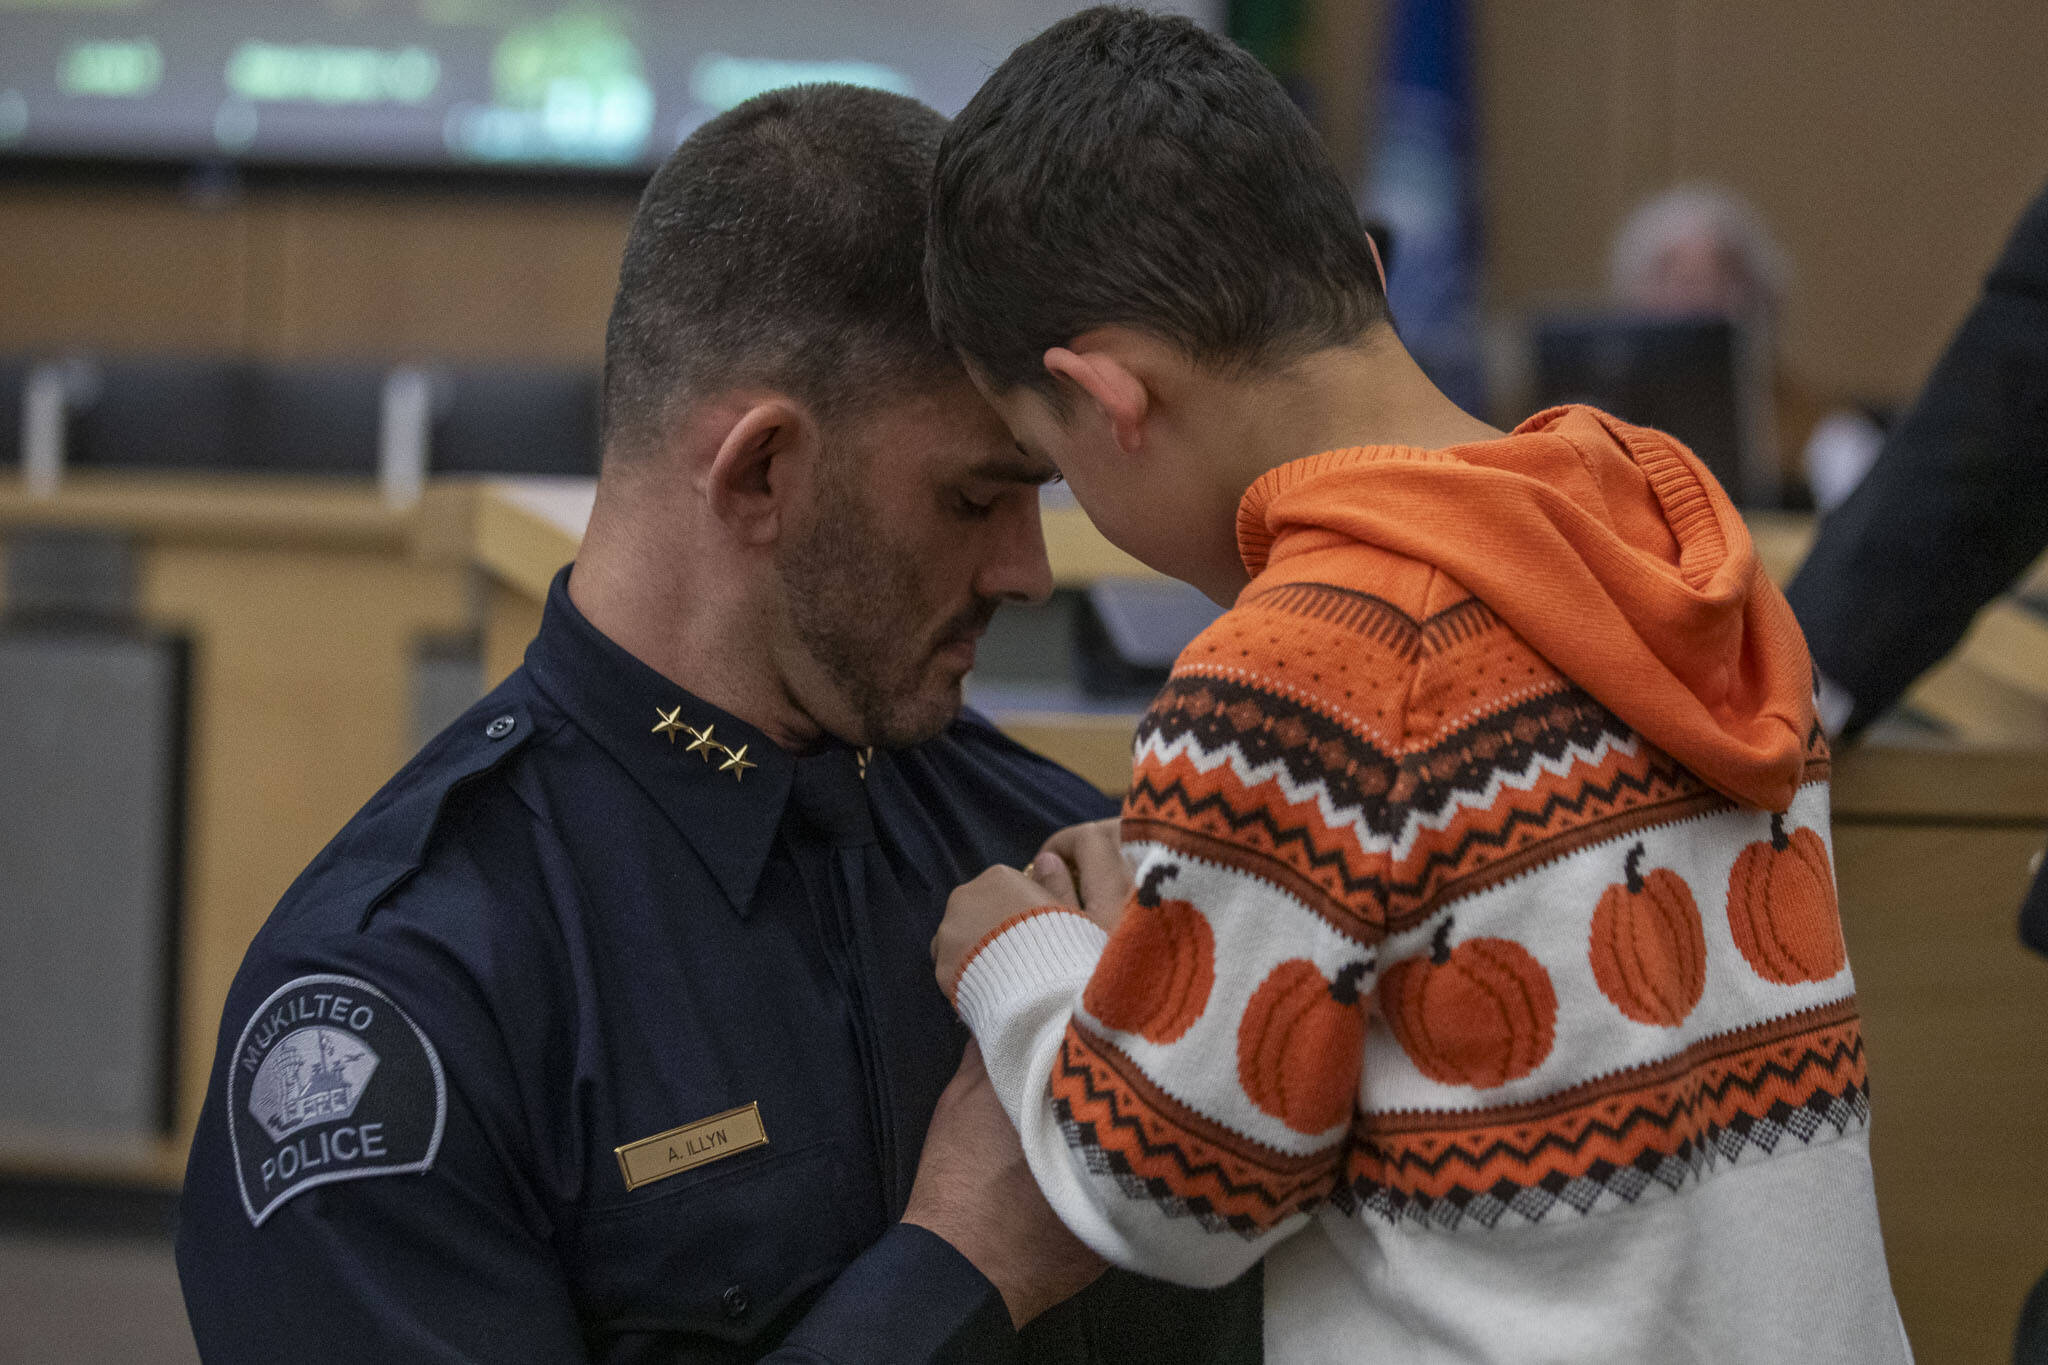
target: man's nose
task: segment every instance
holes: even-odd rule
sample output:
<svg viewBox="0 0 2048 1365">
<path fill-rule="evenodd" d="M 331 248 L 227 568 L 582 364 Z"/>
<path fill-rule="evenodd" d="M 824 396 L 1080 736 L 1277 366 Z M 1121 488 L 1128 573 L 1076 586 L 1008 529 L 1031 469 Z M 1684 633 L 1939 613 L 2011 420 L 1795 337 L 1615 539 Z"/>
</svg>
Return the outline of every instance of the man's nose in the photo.
<svg viewBox="0 0 2048 1365">
<path fill-rule="evenodd" d="M 1053 578 L 1042 530 L 1038 492 L 1035 488 L 1022 490 L 1017 498 L 1004 500 L 1007 505 L 997 518 L 998 524 L 975 584 L 977 593 L 981 597 L 1036 604 L 1048 600 L 1053 588 Z"/>
</svg>

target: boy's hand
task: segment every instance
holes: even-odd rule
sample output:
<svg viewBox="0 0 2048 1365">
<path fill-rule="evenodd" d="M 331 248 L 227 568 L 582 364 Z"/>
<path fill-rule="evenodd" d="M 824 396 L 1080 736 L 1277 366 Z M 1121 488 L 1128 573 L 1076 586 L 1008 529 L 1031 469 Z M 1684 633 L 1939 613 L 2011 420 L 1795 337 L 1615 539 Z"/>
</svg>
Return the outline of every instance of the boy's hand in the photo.
<svg viewBox="0 0 2048 1365">
<path fill-rule="evenodd" d="M 1120 819 L 1113 817 L 1063 829 L 1049 838 L 1033 867 L 1037 869 L 1049 853 L 1059 860 L 1058 868 L 1045 867 L 1040 875 L 1049 889 L 1063 894 L 1064 901 L 1077 904 L 1108 933 L 1114 931 L 1134 890 L 1134 880 L 1121 851 Z"/>
<path fill-rule="evenodd" d="M 991 867 L 977 878 L 957 888 L 948 901 L 947 910 L 931 946 L 937 980 L 950 1001 L 967 959 L 986 937 L 1011 917 L 1050 905 L 1065 905 L 1079 910 L 1079 903 L 1059 858 L 1040 853 L 1027 872 L 1003 865 Z"/>
</svg>

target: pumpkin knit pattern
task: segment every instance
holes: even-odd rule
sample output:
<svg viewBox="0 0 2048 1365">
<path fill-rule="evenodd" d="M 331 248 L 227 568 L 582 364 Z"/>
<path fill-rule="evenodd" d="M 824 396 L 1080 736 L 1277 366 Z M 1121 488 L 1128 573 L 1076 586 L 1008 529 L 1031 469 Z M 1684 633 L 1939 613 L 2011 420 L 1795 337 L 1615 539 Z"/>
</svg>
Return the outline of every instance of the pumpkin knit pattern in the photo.
<svg viewBox="0 0 2048 1365">
<path fill-rule="evenodd" d="M 1021 915 L 984 941 L 962 970 L 955 991 L 1043 1190 L 1075 1233 L 1117 1264 L 1187 1284 L 1222 1284 L 1265 1255 L 1267 1356 L 1276 1361 L 1752 1361 L 1786 1356 L 1865 1364 L 1909 1359 L 1889 1289 L 1868 1165 L 1866 1065 L 1830 866 L 1827 749 L 1812 716 L 1810 666 L 1788 608 L 1760 573 L 1740 518 L 1691 455 L 1669 439 L 1579 407 L 1540 414 L 1505 440 L 1446 450 L 1338 450 L 1277 468 L 1246 494 L 1237 533 L 1252 580 L 1233 608 L 1188 647 L 1140 727 L 1122 831 L 1137 888 L 1112 936 L 1074 912 Z"/>
</svg>

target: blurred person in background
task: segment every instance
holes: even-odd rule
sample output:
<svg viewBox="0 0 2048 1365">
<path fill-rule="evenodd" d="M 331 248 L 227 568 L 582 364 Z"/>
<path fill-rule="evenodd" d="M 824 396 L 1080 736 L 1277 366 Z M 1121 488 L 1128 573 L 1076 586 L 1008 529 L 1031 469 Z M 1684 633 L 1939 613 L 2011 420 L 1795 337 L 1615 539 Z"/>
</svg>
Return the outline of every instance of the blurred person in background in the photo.
<svg viewBox="0 0 2048 1365">
<path fill-rule="evenodd" d="M 1724 317 L 1741 327 L 1752 345 L 1762 347 L 1770 371 L 1776 459 L 1788 502 L 1799 503 L 1808 495 L 1823 512 L 1843 501 L 1873 462 L 1883 431 L 1869 414 L 1850 408 L 1829 408 L 1784 367 L 1778 341 L 1794 275 L 1789 257 L 1754 204 L 1724 188 L 1703 183 L 1677 186 L 1640 203 L 1615 236 L 1609 255 L 1609 293 L 1622 306 L 1657 315 Z"/>
<path fill-rule="evenodd" d="M 1677 315 L 1710 313 L 1770 329 L 1778 325 L 1791 279 L 1790 260 L 1752 204 L 1723 189 L 1703 184 L 1673 188 L 1638 205 L 1611 244 L 1608 287 L 1617 300 L 1645 311 Z"/>
<path fill-rule="evenodd" d="M 1257 1359 L 1258 1287 L 1202 1295 L 1109 1273 L 1050 1214 L 960 1023 L 931 978 L 927 946 L 952 886 L 990 862 L 1022 863 L 1055 828 L 1110 813 L 1113 802 L 960 710 L 960 683 L 995 607 L 1050 592 L 1037 489 L 1055 471 L 1020 454 L 929 326 L 920 276 L 926 189 L 945 120 L 911 99 L 844 86 L 808 86 L 761 95 L 702 127 L 656 173 L 632 224 L 606 340 L 603 467 L 580 557 L 556 578 L 524 666 L 423 750 L 318 856 L 257 935 L 232 988 L 182 1198 L 176 1254 L 197 1344 L 208 1361 L 990 1362 Z"/>
</svg>

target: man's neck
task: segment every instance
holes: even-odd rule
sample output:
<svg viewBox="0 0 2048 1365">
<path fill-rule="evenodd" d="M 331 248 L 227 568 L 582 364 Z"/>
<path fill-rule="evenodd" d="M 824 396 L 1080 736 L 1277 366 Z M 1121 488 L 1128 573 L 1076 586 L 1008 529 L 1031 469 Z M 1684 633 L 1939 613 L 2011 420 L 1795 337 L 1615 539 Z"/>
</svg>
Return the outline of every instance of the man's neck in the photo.
<svg viewBox="0 0 2048 1365">
<path fill-rule="evenodd" d="M 619 512 L 601 492 L 567 589 L 573 603 L 595 629 L 677 686 L 761 731 L 780 748 L 799 753 L 816 745 L 824 730 L 793 698 L 769 647 L 780 625 L 751 610 L 729 575 L 693 574 L 671 546 L 655 547 L 648 516 L 636 511 Z"/>
</svg>

